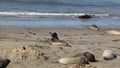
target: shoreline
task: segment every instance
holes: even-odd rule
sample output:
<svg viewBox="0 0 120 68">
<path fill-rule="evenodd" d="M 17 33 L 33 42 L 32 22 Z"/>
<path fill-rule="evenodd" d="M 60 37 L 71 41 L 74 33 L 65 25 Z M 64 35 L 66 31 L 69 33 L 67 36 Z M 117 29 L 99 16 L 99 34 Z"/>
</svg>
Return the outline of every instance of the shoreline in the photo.
<svg viewBox="0 0 120 68">
<path fill-rule="evenodd" d="M 77 28 L 73 27 L 31 27 L 23 26 L 11 25 L 0 25 L 0 28 L 4 28 L 5 29 L 9 28 L 14 29 L 12 28 L 23 29 L 29 29 L 27 28 L 34 29 L 74 29 L 87 30 L 91 30 L 89 28 L 90 26 L 82 28 L 79 28 L 75 27 Z M 98 27 L 102 30 L 113 30 L 111 29 L 119 30 L 120 28 L 112 28 L 108 27 L 110 28 L 106 27 Z"/>
</svg>

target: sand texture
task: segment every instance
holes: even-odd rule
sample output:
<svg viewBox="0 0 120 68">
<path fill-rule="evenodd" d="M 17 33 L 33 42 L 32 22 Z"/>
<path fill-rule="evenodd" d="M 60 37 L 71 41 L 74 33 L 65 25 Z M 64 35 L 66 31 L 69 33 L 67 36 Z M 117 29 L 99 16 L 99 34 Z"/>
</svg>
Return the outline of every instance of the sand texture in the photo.
<svg viewBox="0 0 120 68">
<path fill-rule="evenodd" d="M 88 52 L 94 54 L 97 61 L 98 62 L 90 62 L 90 65 L 94 66 L 98 68 L 120 68 L 120 36 L 118 35 L 114 35 L 108 34 L 104 31 L 111 30 L 109 29 L 103 29 L 99 31 L 97 31 L 86 29 L 65 28 L 64 28 L 0 28 L 0 58 L 3 59 L 10 59 L 11 61 L 7 67 L 8 68 L 68 68 L 73 64 L 66 64 L 66 65 L 56 62 L 61 58 L 63 58 L 72 57 L 79 53 Z M 60 40 L 63 40 L 67 42 L 72 47 L 65 46 L 51 45 L 47 42 L 45 41 L 50 38 L 49 32 L 55 32 L 57 33 Z M 102 53 L 107 49 L 109 49 L 114 51 L 117 56 L 117 58 L 112 60 L 107 61 L 102 59 Z M 118 30 L 119 32 L 119 29 L 115 29 L 113 30 Z"/>
</svg>

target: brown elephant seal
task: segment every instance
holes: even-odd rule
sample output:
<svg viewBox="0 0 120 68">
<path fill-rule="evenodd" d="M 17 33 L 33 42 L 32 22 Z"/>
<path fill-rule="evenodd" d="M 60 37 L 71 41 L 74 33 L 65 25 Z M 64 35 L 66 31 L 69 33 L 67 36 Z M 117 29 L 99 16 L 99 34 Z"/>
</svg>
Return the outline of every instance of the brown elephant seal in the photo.
<svg viewBox="0 0 120 68">
<path fill-rule="evenodd" d="M 90 26 L 89 29 L 97 31 L 101 29 L 96 25 L 94 24 Z"/>
<path fill-rule="evenodd" d="M 55 32 L 51 33 L 53 32 L 48 33 L 51 35 L 51 40 L 50 38 L 49 42 L 51 45 L 55 45 L 66 46 L 71 47 L 66 41 L 62 40 L 61 41 L 58 37 L 58 34 Z"/>
<path fill-rule="evenodd" d="M 83 54 L 87 59 L 89 62 L 96 62 L 95 56 L 91 53 L 89 52 L 84 52 Z"/>
<path fill-rule="evenodd" d="M 58 41 L 59 40 L 58 35 L 56 32 L 51 33 L 53 32 L 49 32 L 50 36 L 51 34 L 51 39 L 49 40 L 56 42 L 54 41 Z"/>
<path fill-rule="evenodd" d="M 89 62 L 96 62 L 98 60 L 96 60 L 94 55 L 92 53 L 88 52 L 83 52 L 85 53 L 79 53 L 72 57 L 76 57 L 85 56 Z"/>
</svg>

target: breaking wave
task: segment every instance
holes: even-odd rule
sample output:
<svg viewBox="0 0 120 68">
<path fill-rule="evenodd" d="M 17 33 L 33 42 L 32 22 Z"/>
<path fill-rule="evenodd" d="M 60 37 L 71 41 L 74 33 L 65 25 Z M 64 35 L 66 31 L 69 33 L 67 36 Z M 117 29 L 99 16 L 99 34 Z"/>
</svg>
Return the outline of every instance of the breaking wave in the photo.
<svg viewBox="0 0 120 68">
<path fill-rule="evenodd" d="M 113 14 L 104 14 L 106 13 L 100 14 L 96 14 L 82 13 L 46 13 L 32 12 L 0 12 L 0 17 L 34 17 L 32 18 L 37 17 L 76 17 L 84 15 L 88 14 L 86 15 L 88 15 L 100 17 L 110 17 L 108 16 L 115 17 L 120 17 L 120 15 L 116 14 L 117 15 Z"/>
</svg>

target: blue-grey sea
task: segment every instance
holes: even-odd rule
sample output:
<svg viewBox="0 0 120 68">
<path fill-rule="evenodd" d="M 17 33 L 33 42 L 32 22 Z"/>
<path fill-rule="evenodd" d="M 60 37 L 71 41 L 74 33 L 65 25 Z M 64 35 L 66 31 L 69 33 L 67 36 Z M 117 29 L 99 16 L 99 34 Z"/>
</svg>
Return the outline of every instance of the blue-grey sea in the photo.
<svg viewBox="0 0 120 68">
<path fill-rule="evenodd" d="M 106 28 L 120 28 L 120 0 L 0 0 L 0 25 L 9 25 L 23 27 L 64 27 L 81 28 L 85 28 L 93 24 L 95 24 L 99 26 L 99 27 Z M 95 15 L 95 17 L 90 19 L 85 20 L 77 18 L 79 15 L 83 15 L 81 14 L 86 14 Z"/>
</svg>

